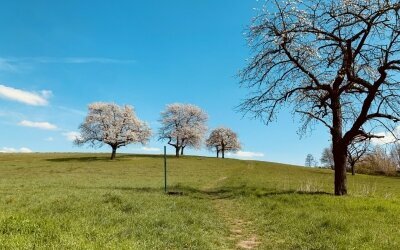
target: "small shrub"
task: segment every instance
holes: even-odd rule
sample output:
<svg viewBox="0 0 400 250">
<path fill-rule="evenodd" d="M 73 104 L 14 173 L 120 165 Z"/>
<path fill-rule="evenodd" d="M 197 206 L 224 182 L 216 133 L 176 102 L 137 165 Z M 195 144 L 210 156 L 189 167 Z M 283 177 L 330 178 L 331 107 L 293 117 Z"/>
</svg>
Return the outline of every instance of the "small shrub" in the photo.
<svg viewBox="0 0 400 250">
<path fill-rule="evenodd" d="M 397 167 L 395 163 L 390 156 L 386 153 L 384 149 L 380 147 L 375 147 L 373 151 L 366 156 L 360 164 L 356 168 L 358 173 L 367 174 L 376 174 L 380 175 L 393 176 L 397 175 Z"/>
</svg>

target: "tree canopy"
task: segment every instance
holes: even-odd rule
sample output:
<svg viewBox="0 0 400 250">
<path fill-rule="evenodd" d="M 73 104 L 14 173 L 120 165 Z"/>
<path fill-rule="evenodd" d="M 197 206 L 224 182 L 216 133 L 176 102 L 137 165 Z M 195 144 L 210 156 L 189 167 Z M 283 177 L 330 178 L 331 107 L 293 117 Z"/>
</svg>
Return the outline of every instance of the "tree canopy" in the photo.
<svg viewBox="0 0 400 250">
<path fill-rule="evenodd" d="M 183 150 L 187 147 L 200 148 L 205 134 L 207 130 L 207 125 L 208 115 L 200 108 L 191 104 L 174 103 L 167 105 L 166 109 L 161 114 L 161 118 L 160 120 L 161 126 L 159 130 L 159 140 L 167 140 L 167 143 L 176 149 L 176 156 L 179 157 L 179 154 L 183 154 Z"/>
<path fill-rule="evenodd" d="M 224 158 L 227 151 L 235 152 L 241 149 L 241 146 L 236 133 L 234 132 L 229 128 L 223 127 L 222 127 L 212 130 L 209 136 L 206 141 L 206 146 L 211 150 L 215 151 L 217 154 L 217 159 L 219 156 L 220 151 L 222 154 L 222 158 Z"/>
<path fill-rule="evenodd" d="M 106 144 L 112 147 L 112 152 L 111 159 L 115 158 L 117 148 L 119 148 L 134 143 L 139 143 L 144 144 L 148 142 L 151 135 L 151 131 L 147 124 L 137 118 L 132 107 L 127 105 L 123 106 L 118 106 L 117 104 L 111 103 L 96 102 L 89 105 L 88 112 L 84 122 L 79 126 L 80 136 L 74 141 L 78 145 L 89 143 L 93 147 L 98 147 Z"/>
</svg>

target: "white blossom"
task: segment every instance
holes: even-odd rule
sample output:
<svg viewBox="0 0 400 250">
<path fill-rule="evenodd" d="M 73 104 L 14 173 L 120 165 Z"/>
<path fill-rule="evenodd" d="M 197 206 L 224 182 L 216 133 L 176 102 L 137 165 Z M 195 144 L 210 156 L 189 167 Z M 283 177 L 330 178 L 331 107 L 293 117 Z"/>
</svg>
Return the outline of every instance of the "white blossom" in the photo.
<svg viewBox="0 0 400 250">
<path fill-rule="evenodd" d="M 224 127 L 220 127 L 213 130 L 206 141 L 206 145 L 210 150 L 214 150 L 217 152 L 217 156 L 218 158 L 220 151 L 222 154 L 222 158 L 224 158 L 226 150 L 227 151 L 235 152 L 241 149 L 241 145 L 238 139 L 238 138 L 237 134 L 230 129 Z"/>
<path fill-rule="evenodd" d="M 87 115 L 85 120 L 80 126 L 80 137 L 75 140 L 75 142 L 78 146 L 89 142 L 92 146 L 100 146 L 104 144 L 108 144 L 112 147 L 113 151 L 111 159 L 115 158 L 116 149 L 129 144 L 136 143 L 146 144 L 148 142 L 151 135 L 151 130 L 147 124 L 137 118 L 132 107 L 127 105 L 121 107 L 113 103 L 96 102 L 89 105 L 88 115 Z"/>
<path fill-rule="evenodd" d="M 195 148 L 200 148 L 204 135 L 207 130 L 206 121 L 207 123 L 208 118 L 207 114 L 200 108 L 194 105 L 188 104 L 175 103 L 173 104 L 167 105 L 166 110 L 162 112 L 160 122 L 162 126 L 159 131 L 159 140 L 168 140 L 168 144 L 176 148 L 176 156 L 179 156 L 179 149 L 183 154 L 183 149 L 187 146 Z"/>
</svg>

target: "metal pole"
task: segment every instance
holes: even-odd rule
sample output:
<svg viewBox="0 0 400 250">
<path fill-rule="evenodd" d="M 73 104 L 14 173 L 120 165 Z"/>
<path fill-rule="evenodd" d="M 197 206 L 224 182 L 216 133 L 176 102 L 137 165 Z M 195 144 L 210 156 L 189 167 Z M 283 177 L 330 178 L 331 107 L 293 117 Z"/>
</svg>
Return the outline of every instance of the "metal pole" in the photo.
<svg viewBox="0 0 400 250">
<path fill-rule="evenodd" d="M 166 146 L 164 146 L 164 190 L 166 194 L 167 192 L 167 165 L 166 150 Z"/>
</svg>

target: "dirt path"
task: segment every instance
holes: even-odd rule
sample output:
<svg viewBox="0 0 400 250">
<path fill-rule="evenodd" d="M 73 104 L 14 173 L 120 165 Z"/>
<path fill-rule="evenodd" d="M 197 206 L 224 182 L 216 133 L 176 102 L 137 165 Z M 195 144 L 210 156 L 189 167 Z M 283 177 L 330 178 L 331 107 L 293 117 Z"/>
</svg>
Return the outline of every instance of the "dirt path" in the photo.
<svg viewBox="0 0 400 250">
<path fill-rule="evenodd" d="M 261 242 L 257 239 L 259 238 L 252 228 L 252 222 L 244 220 L 244 219 L 233 216 L 232 211 L 234 208 L 231 203 L 233 202 L 231 200 L 213 199 L 214 205 L 218 212 L 221 216 L 226 221 L 229 226 L 230 230 L 229 240 L 234 242 L 237 249 L 257 249 Z"/>
<path fill-rule="evenodd" d="M 229 226 L 230 231 L 229 240 L 234 242 L 237 249 L 255 249 L 259 246 L 261 242 L 260 242 L 256 233 L 252 228 L 252 222 L 244 220 L 245 219 L 235 217 L 232 212 L 233 207 L 231 200 L 213 199 L 214 206 L 218 212 L 221 216 L 226 221 Z"/>
<path fill-rule="evenodd" d="M 234 201 L 230 199 L 221 199 L 217 197 L 213 197 L 212 202 L 215 208 L 222 218 L 226 221 L 230 231 L 229 240 L 233 242 L 236 249 L 256 249 L 260 244 L 259 238 L 256 233 L 252 226 L 252 222 L 243 219 L 236 216 L 234 212 L 236 208 L 234 205 Z M 222 177 L 214 182 L 204 187 L 205 190 L 211 190 L 217 186 L 221 182 L 228 178 L 226 177 Z"/>
</svg>

